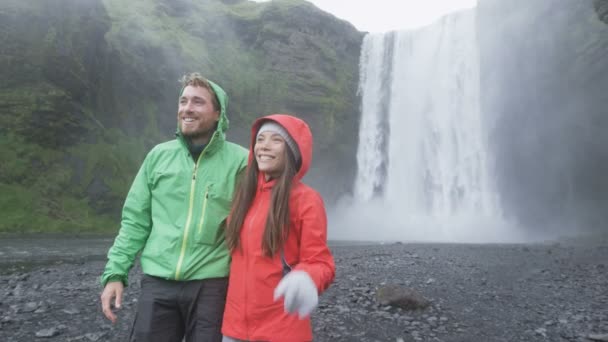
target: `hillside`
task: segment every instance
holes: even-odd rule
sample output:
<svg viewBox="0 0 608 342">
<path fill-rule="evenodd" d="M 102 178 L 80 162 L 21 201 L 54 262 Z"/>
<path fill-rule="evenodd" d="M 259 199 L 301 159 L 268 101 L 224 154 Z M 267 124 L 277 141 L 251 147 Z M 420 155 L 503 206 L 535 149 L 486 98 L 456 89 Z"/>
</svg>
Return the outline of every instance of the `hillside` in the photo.
<svg viewBox="0 0 608 342">
<path fill-rule="evenodd" d="M 293 113 L 309 121 L 315 137 L 315 161 L 307 181 L 322 189 L 329 200 L 348 189 L 353 180 L 358 122 L 357 80 L 359 47 L 363 35 L 348 23 L 337 19 L 303 0 L 286 0 L 261 3 L 242 1 L 141 0 L 126 2 L 115 0 L 69 0 L 28 2 L 9 0 L 0 3 L 0 80 L 0 159 L 0 204 L 6 214 L 0 224 L 0 232 L 75 231 L 115 231 L 125 194 L 143 157 L 152 146 L 173 137 L 180 75 L 196 70 L 222 85 L 230 96 L 228 112 L 232 124 L 227 138 L 242 144 L 246 143 L 250 123 L 258 116 L 275 112 Z"/>
</svg>

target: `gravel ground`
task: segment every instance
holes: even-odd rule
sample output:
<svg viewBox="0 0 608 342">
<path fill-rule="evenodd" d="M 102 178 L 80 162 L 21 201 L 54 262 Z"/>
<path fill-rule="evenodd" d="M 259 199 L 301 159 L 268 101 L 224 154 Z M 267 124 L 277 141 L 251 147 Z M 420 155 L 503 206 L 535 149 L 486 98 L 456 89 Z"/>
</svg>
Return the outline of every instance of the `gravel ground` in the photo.
<svg viewBox="0 0 608 342">
<path fill-rule="evenodd" d="M 313 315 L 314 341 L 597 341 L 608 341 L 608 242 L 596 241 L 586 244 L 565 242 L 549 244 L 509 245 L 429 244 L 340 245 L 332 247 L 337 265 L 336 280 L 330 289 L 322 295 L 319 306 Z M 126 341 L 139 291 L 140 269 L 133 269 L 118 323 L 112 326 L 102 315 L 98 298 L 101 290 L 97 280 L 105 262 L 93 258 L 73 263 L 70 258 L 46 265 L 40 264 L 28 268 L 14 262 L 0 265 L 0 342 L 47 340 L 56 341 Z M 431 303 L 426 309 L 408 310 L 380 303 L 377 297 L 378 290 L 389 285 L 398 285 L 416 291 Z"/>
</svg>

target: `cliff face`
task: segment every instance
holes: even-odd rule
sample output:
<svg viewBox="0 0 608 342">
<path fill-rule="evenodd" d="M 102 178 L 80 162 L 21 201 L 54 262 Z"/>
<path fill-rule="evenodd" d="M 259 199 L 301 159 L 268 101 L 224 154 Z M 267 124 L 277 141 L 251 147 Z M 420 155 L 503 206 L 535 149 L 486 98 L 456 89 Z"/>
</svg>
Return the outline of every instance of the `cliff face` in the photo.
<svg viewBox="0 0 608 342">
<path fill-rule="evenodd" d="M 358 79 L 358 61 L 363 34 L 357 31 L 348 23 L 337 19 L 306 2 L 291 1 L 283 5 L 269 3 L 260 12 L 256 21 L 239 17 L 233 21 L 235 36 L 239 38 L 245 51 L 254 51 L 259 60 L 256 69 L 264 71 L 264 79 L 251 86 L 252 92 L 239 97 L 260 108 L 256 114 L 279 112 L 295 113 L 308 121 L 315 137 L 315 156 L 313 166 L 307 179 L 323 192 L 326 199 L 331 201 L 351 187 L 356 171 L 356 153 L 359 116 L 359 100 L 356 94 Z M 239 120 L 240 123 L 247 123 L 247 133 L 238 134 L 243 137 L 248 134 L 250 120 Z M 249 105 L 241 111 L 247 112 Z"/>
<path fill-rule="evenodd" d="M 594 0 L 594 6 L 597 13 L 599 19 L 608 24 L 608 0 Z"/>
<path fill-rule="evenodd" d="M 82 221 L 82 227 L 101 226 L 106 222 L 96 211 L 105 212 L 112 197 L 103 196 L 113 190 L 122 193 L 126 179 L 116 178 L 116 184 L 97 176 L 109 168 L 124 166 L 109 160 L 122 157 L 108 153 L 113 146 L 102 140 L 104 128 L 100 120 L 107 117 L 93 112 L 99 102 L 112 106 L 112 98 L 105 99 L 100 91 L 102 80 L 111 60 L 111 52 L 103 36 L 111 26 L 102 3 L 97 2 L 63 1 L 59 7 L 46 2 L 31 4 L 15 1 L 4 1 L 0 9 L 0 20 L 2 27 L 0 39 L 0 77 L 3 81 L 0 87 L 0 157 L 3 161 L 0 166 L 0 196 L 5 215 L 0 225 L 0 231 L 12 230 L 16 231 L 67 228 L 76 229 Z M 125 171 L 132 174 L 134 166 Z"/>
<path fill-rule="evenodd" d="M 608 127 L 608 97 L 604 95 L 608 87 L 608 69 L 606 63 L 608 52 L 608 26 L 598 20 L 598 1 L 577 1 L 480 0 L 478 7 L 478 26 L 481 60 L 481 89 L 482 109 L 490 128 L 500 189 L 508 214 L 528 223 L 544 226 L 571 226 L 584 225 L 598 228 L 605 219 L 608 206 L 608 183 L 605 176 L 608 169 L 607 138 L 605 131 Z"/>
<path fill-rule="evenodd" d="M 358 119 L 357 79 L 359 51 L 362 35 L 351 25 L 326 14 L 305 1 L 288 0 L 259 3 L 244 1 L 139 0 L 126 2 L 115 0 L 64 0 L 31 4 L 13 0 L 6 0 L 0 6 L 0 77 L 3 81 L 0 91 L 0 202 L 8 216 L 0 224 L 0 231 L 114 230 L 126 192 L 141 160 L 152 145 L 172 138 L 176 126 L 177 80 L 185 72 L 198 71 L 221 84 L 230 95 L 228 111 L 231 122 L 228 138 L 242 144 L 248 143 L 249 126 L 255 117 L 276 112 L 294 113 L 308 121 L 315 137 L 315 159 L 308 181 L 328 195 L 346 191 L 351 184 L 354 172 Z"/>
</svg>

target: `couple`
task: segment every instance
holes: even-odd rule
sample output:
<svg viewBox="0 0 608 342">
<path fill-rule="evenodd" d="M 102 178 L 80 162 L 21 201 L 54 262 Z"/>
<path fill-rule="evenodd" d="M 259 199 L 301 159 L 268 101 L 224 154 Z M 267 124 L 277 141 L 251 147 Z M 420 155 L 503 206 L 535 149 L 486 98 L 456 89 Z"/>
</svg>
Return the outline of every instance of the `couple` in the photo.
<svg viewBox="0 0 608 342">
<path fill-rule="evenodd" d="M 327 288 L 334 278 L 335 264 L 326 242 L 327 237 L 326 216 L 323 201 L 317 192 L 299 181 L 310 167 L 312 155 L 312 135 L 307 124 L 298 118 L 286 115 L 270 115 L 257 120 L 253 123 L 250 152 L 226 140 L 224 133 L 228 126 L 226 111 L 227 96 L 222 88 L 194 72 L 183 77 L 177 117 L 178 122 L 177 139 L 157 145 L 146 157 L 128 194 L 124 205 L 120 231 L 108 253 L 108 261 L 101 279 L 104 289 L 101 296 L 103 314 L 114 323 L 117 318 L 111 307 L 120 308 L 128 274 L 138 252 L 144 276 L 141 281 L 141 291 L 130 340 L 142 341 L 246 341 L 312 341 L 312 333 L 309 315 L 318 303 L 318 294 Z"/>
</svg>

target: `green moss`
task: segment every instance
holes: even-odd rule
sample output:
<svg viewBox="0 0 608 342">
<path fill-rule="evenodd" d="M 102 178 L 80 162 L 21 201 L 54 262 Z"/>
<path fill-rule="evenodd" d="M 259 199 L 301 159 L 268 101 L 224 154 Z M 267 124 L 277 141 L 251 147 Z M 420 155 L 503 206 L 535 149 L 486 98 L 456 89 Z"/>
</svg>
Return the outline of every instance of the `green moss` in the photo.
<svg viewBox="0 0 608 342">
<path fill-rule="evenodd" d="M 34 209 L 37 198 L 37 194 L 31 190 L 15 184 L 6 184 L 0 183 L 0 204 L 3 209 L 3 217 L 0 221 L 0 231 L 4 232 L 9 231 L 19 232 L 31 228 L 30 224 L 34 226 L 32 221 L 39 220 L 46 215 L 36 215 Z"/>
<path fill-rule="evenodd" d="M 128 56 L 136 64 L 145 65 L 145 56 L 140 56 L 133 52 L 133 44 L 145 45 L 148 49 L 152 48 L 173 49 L 174 57 L 181 59 L 183 53 L 187 59 L 197 59 L 206 55 L 207 51 L 204 40 L 195 37 L 188 32 L 204 31 L 205 18 L 192 14 L 201 12 L 195 11 L 189 11 L 182 17 L 174 17 L 166 14 L 158 2 L 142 0 L 125 2 L 118 0 L 104 0 L 103 2 L 112 22 L 111 29 L 106 35 L 106 40 L 122 54 Z"/>
<path fill-rule="evenodd" d="M 48 233 L 71 232 L 116 232 L 117 222 L 109 217 L 99 215 L 93 212 L 86 201 L 64 196 L 53 198 L 42 197 L 36 189 L 24 187 L 19 185 L 0 183 L 0 205 L 3 209 L 3 217 L 0 221 L 0 233 L 30 233 L 43 232 Z"/>
<path fill-rule="evenodd" d="M 257 20 L 264 9 L 269 3 L 256 3 L 252 1 L 246 1 L 235 4 L 231 6 L 226 6 L 225 9 L 228 13 L 234 16 L 238 16 L 240 19 L 247 20 Z"/>
<path fill-rule="evenodd" d="M 316 132 L 315 141 L 324 143 L 338 138 L 344 117 L 351 113 L 353 74 L 327 42 L 313 39 L 311 48 L 318 52 L 318 62 L 327 66 L 327 71 L 290 73 L 274 69 L 261 45 L 268 40 L 287 39 L 288 35 L 281 21 L 288 18 L 294 6 L 313 6 L 302 0 L 288 0 L 259 3 L 244 1 L 229 5 L 218 1 L 177 2 L 149 0 L 124 1 L 102 0 L 102 10 L 84 20 L 70 5 L 63 9 L 37 3 L 9 0 L 9 6 L 1 6 L 0 13 L 11 11 L 33 23 L 33 29 L 0 34 L 9 55 L 0 55 L 0 61 L 9 61 L 18 71 L 6 78 L 11 87 L 0 87 L 0 180 L 3 200 L 13 203 L 9 208 L 12 214 L 0 220 L 0 231 L 71 231 L 116 229 L 118 222 L 118 213 L 135 174 L 150 147 L 171 137 L 175 126 L 166 117 L 173 108 L 169 103 L 172 92 L 177 93 L 177 79 L 182 72 L 198 71 L 221 84 L 228 92 L 230 99 L 228 111 L 232 127 L 246 132 L 254 118 L 270 113 L 291 112 L 295 108 L 308 108 L 303 114 L 323 132 Z M 105 45 L 97 41 L 94 47 L 87 44 L 104 33 Z M 40 113 L 47 115 L 47 121 L 40 123 Z M 89 27 L 88 19 L 101 22 Z M 78 0 L 65 0 L 64 5 Z M 53 8 L 51 15 L 44 14 Z"/>
<path fill-rule="evenodd" d="M 13 0 L 2 0 L 2 6 L 0 9 L 0 13 L 3 14 L 12 15 L 16 13 L 21 13 L 25 12 L 32 13 L 43 13 L 41 6 L 40 6 L 34 2 L 27 1 Z"/>
<path fill-rule="evenodd" d="M 277 0 L 270 2 L 271 8 L 279 13 L 281 17 L 285 17 L 289 15 L 294 7 L 309 7 L 309 8 L 314 6 L 313 4 L 307 1 L 303 0 Z"/>
</svg>

